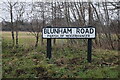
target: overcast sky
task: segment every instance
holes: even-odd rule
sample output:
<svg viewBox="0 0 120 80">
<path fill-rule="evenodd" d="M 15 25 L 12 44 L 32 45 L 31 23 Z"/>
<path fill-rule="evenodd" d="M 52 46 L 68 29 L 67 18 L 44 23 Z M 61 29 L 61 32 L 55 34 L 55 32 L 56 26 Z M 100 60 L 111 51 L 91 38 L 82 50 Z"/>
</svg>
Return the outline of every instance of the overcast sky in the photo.
<svg viewBox="0 0 120 80">
<path fill-rule="evenodd" d="M 46 2 L 57 1 L 74 1 L 72 2 L 78 1 L 82 1 L 80 2 L 85 1 L 83 2 L 87 1 L 91 1 L 89 0 L 1 0 L 0 3 L 0 23 L 3 19 L 1 18 L 7 19 L 8 17 L 8 13 L 7 13 L 4 11 L 2 11 L 3 6 L 4 8 L 4 4 L 2 4 L 2 2 L 11 1 L 11 2 L 15 1 L 16 3 L 16 1 L 23 2 L 42 2 L 40 1 L 44 2 L 48 1 Z M 93 2 L 102 2 L 106 1 L 110 2 L 114 1 L 112 2 L 118 2 L 118 0 L 90 0 Z"/>
<path fill-rule="evenodd" d="M 86 2 L 90 1 L 95 2 L 106 2 L 104 1 L 109 2 L 116 2 L 120 0 L 0 0 L 0 2 L 5 1 L 12 1 L 10 2 L 14 1 L 27 2 L 34 2 L 39 1 L 46 2 L 57 1 L 62 2 L 60 1 L 73 2 L 78 2 L 78 1 L 82 2 Z"/>
</svg>

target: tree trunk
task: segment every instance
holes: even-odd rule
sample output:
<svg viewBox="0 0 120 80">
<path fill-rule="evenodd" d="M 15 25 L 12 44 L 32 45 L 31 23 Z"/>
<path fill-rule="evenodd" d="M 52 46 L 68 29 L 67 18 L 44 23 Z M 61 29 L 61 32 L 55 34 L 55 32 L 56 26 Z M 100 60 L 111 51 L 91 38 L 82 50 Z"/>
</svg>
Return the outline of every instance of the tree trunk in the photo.
<svg viewBox="0 0 120 80">
<path fill-rule="evenodd" d="M 101 33 L 99 33 L 98 36 L 99 47 L 102 47 L 101 40 Z"/>
<path fill-rule="evenodd" d="M 38 45 L 39 38 L 39 34 L 38 32 L 36 36 L 36 40 L 35 47 L 39 46 Z"/>
<path fill-rule="evenodd" d="M 53 45 L 56 45 L 56 39 L 53 39 Z"/>
<path fill-rule="evenodd" d="M 44 45 L 43 39 L 41 34 L 41 45 Z"/>
<path fill-rule="evenodd" d="M 13 11 L 12 13 L 13 9 L 13 7 L 10 3 L 10 15 L 11 19 L 10 17 L 11 23 L 11 29 L 12 39 L 13 45 L 12 43 L 13 48 L 15 44 L 14 32 L 13 19 Z"/>
<path fill-rule="evenodd" d="M 11 32 L 12 36 L 12 42 L 13 42 L 12 46 L 14 47 L 15 43 L 14 33 L 13 29 Z"/>
<path fill-rule="evenodd" d="M 16 47 L 18 47 L 18 31 L 16 29 Z"/>
<path fill-rule="evenodd" d="M 114 47 L 112 39 L 112 36 L 109 32 L 108 34 L 110 43 L 111 49 L 115 50 L 114 49 Z"/>
</svg>

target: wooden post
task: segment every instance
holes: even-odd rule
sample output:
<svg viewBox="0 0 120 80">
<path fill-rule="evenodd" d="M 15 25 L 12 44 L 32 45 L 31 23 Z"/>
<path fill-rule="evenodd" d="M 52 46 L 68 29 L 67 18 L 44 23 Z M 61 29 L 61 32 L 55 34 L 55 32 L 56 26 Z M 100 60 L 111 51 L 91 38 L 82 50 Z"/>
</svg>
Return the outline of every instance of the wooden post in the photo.
<svg viewBox="0 0 120 80">
<path fill-rule="evenodd" d="M 52 57 L 51 52 L 52 47 L 51 46 L 51 38 L 48 38 L 47 41 L 47 58 L 51 59 L 50 58 Z M 47 26 L 47 28 L 51 28 L 51 26 Z"/>
</svg>

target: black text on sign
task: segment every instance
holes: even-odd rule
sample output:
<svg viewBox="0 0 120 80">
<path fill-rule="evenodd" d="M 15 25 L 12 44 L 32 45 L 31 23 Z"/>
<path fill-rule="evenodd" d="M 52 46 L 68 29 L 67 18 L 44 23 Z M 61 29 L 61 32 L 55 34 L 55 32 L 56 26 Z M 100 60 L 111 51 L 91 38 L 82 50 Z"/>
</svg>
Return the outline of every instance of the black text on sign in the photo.
<svg viewBox="0 0 120 80">
<path fill-rule="evenodd" d="M 88 27 L 90 28 L 84 27 L 86 28 L 43 28 L 42 35 L 43 38 L 95 38 L 95 33 L 96 35 L 95 31 L 96 32 L 94 27 Z"/>
</svg>

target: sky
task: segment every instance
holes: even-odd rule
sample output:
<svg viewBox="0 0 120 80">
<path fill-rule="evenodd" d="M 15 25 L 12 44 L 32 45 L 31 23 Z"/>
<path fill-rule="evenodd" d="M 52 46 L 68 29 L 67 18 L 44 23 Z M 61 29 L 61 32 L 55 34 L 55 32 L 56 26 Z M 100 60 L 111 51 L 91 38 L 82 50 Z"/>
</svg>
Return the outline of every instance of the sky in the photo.
<svg viewBox="0 0 120 80">
<path fill-rule="evenodd" d="M 11 2 L 15 1 L 16 3 L 16 1 L 21 2 L 44 2 L 48 1 L 46 2 L 57 1 L 69 1 L 74 2 L 78 1 L 82 2 L 82 1 L 86 2 L 91 1 L 89 0 L 1 0 L 0 3 L 0 23 L 3 19 L 1 18 L 5 18 L 5 20 L 7 18 L 8 14 L 4 11 L 3 13 L 3 9 L 2 11 L 4 3 L 3 5 L 2 2 L 4 2 L 11 1 Z M 116 2 L 119 0 L 91 0 L 93 2 L 100 2 L 98 1 L 102 2 L 106 1 L 109 2 L 113 2 L 111 1 Z M 6 17 L 5 17 L 5 16 L 6 16 Z"/>
<path fill-rule="evenodd" d="M 72 2 L 78 2 L 78 1 L 82 2 L 86 2 L 90 1 L 95 2 L 117 2 L 119 0 L 1 0 L 1 2 L 4 1 L 12 1 L 10 2 L 14 1 L 27 2 L 40 2 L 38 1 L 42 2 L 40 1 L 45 2 L 57 1 L 61 2 L 59 1 L 63 2 L 61 1 Z"/>
</svg>

